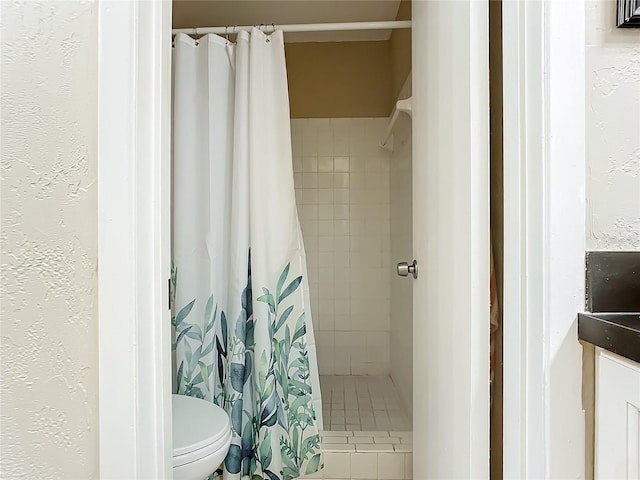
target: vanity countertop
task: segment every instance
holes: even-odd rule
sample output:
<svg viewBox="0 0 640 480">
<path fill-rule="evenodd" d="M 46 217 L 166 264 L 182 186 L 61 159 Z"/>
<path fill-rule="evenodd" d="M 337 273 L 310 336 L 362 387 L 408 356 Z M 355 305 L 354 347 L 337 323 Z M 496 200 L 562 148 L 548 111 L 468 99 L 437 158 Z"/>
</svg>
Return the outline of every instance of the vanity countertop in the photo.
<svg viewBox="0 0 640 480">
<path fill-rule="evenodd" d="M 580 339 L 622 356 L 633 361 L 640 363 L 640 312 L 624 313 L 579 313 L 578 318 L 578 335 Z"/>
</svg>

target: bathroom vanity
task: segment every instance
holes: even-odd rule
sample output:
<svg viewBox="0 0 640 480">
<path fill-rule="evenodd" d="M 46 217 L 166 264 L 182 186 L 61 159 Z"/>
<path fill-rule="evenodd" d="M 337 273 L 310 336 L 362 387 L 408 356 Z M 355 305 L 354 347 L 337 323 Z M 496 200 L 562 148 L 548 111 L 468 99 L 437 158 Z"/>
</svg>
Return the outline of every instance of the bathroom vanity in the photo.
<svg viewBox="0 0 640 480">
<path fill-rule="evenodd" d="M 587 308 L 592 313 L 581 313 L 578 317 L 578 332 L 580 340 L 595 345 L 595 414 L 594 479 L 640 479 L 640 252 L 590 252 L 587 256 Z"/>
<path fill-rule="evenodd" d="M 581 339 L 597 346 L 595 362 L 595 464 L 594 479 L 640 479 L 640 314 L 579 314 L 579 335 Z"/>
</svg>

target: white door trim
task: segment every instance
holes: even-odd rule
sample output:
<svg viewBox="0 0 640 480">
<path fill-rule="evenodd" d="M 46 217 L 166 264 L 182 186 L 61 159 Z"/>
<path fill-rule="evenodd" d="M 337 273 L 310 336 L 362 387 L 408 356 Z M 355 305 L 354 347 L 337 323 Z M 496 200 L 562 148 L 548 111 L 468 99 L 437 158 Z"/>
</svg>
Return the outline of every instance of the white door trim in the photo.
<svg viewBox="0 0 640 480">
<path fill-rule="evenodd" d="M 140 2 L 133 0 L 99 1 L 98 60 L 98 261 L 99 295 L 99 395 L 100 477 L 104 479 L 140 478 L 172 478 L 171 411 L 171 348 L 167 285 L 169 274 L 169 196 L 171 5 L 169 1 Z"/>
<path fill-rule="evenodd" d="M 504 351 L 503 457 L 504 467 L 503 474 L 505 479 L 544 478 L 545 453 L 544 446 L 544 401 L 543 334 L 542 311 L 544 303 L 543 292 L 543 203 L 541 198 L 545 186 L 543 181 L 544 81 L 545 44 L 544 39 L 544 2 L 503 2 L 503 63 L 504 207 L 504 296 L 503 307 Z"/>
<path fill-rule="evenodd" d="M 577 312 L 584 308 L 585 180 L 585 144 L 584 1 L 571 0 L 560 2 L 503 2 L 503 29 L 504 221 L 504 419 L 503 475 L 505 479 L 580 478 L 584 475 L 584 422 L 580 394 L 582 371 L 579 345 L 575 329 Z"/>
</svg>

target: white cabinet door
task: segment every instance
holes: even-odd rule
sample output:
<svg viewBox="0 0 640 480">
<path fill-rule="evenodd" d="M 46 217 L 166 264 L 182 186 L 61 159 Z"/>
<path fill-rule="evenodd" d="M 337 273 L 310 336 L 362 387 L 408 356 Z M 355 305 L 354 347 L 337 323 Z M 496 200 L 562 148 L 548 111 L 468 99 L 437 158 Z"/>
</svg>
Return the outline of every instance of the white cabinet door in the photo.
<svg viewBox="0 0 640 480">
<path fill-rule="evenodd" d="M 640 365 L 598 348 L 596 370 L 596 405 L 595 478 L 599 480 L 612 479 L 640 479 Z"/>
</svg>

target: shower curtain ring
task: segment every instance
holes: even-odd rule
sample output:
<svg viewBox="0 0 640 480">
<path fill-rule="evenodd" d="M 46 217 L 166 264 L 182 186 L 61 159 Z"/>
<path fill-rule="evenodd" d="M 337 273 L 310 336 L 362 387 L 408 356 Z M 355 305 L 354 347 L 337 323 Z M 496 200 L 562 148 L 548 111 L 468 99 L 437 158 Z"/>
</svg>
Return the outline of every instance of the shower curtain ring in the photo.
<svg viewBox="0 0 640 480">
<path fill-rule="evenodd" d="M 226 46 L 230 45 L 229 44 L 229 39 L 228 26 L 225 26 L 225 30 Z"/>
<path fill-rule="evenodd" d="M 197 36 L 198 34 L 198 29 L 195 25 L 193 28 L 193 32 L 194 36 Z M 199 42 L 197 38 L 195 40 L 195 45 L 198 46 L 199 44 Z"/>
</svg>

